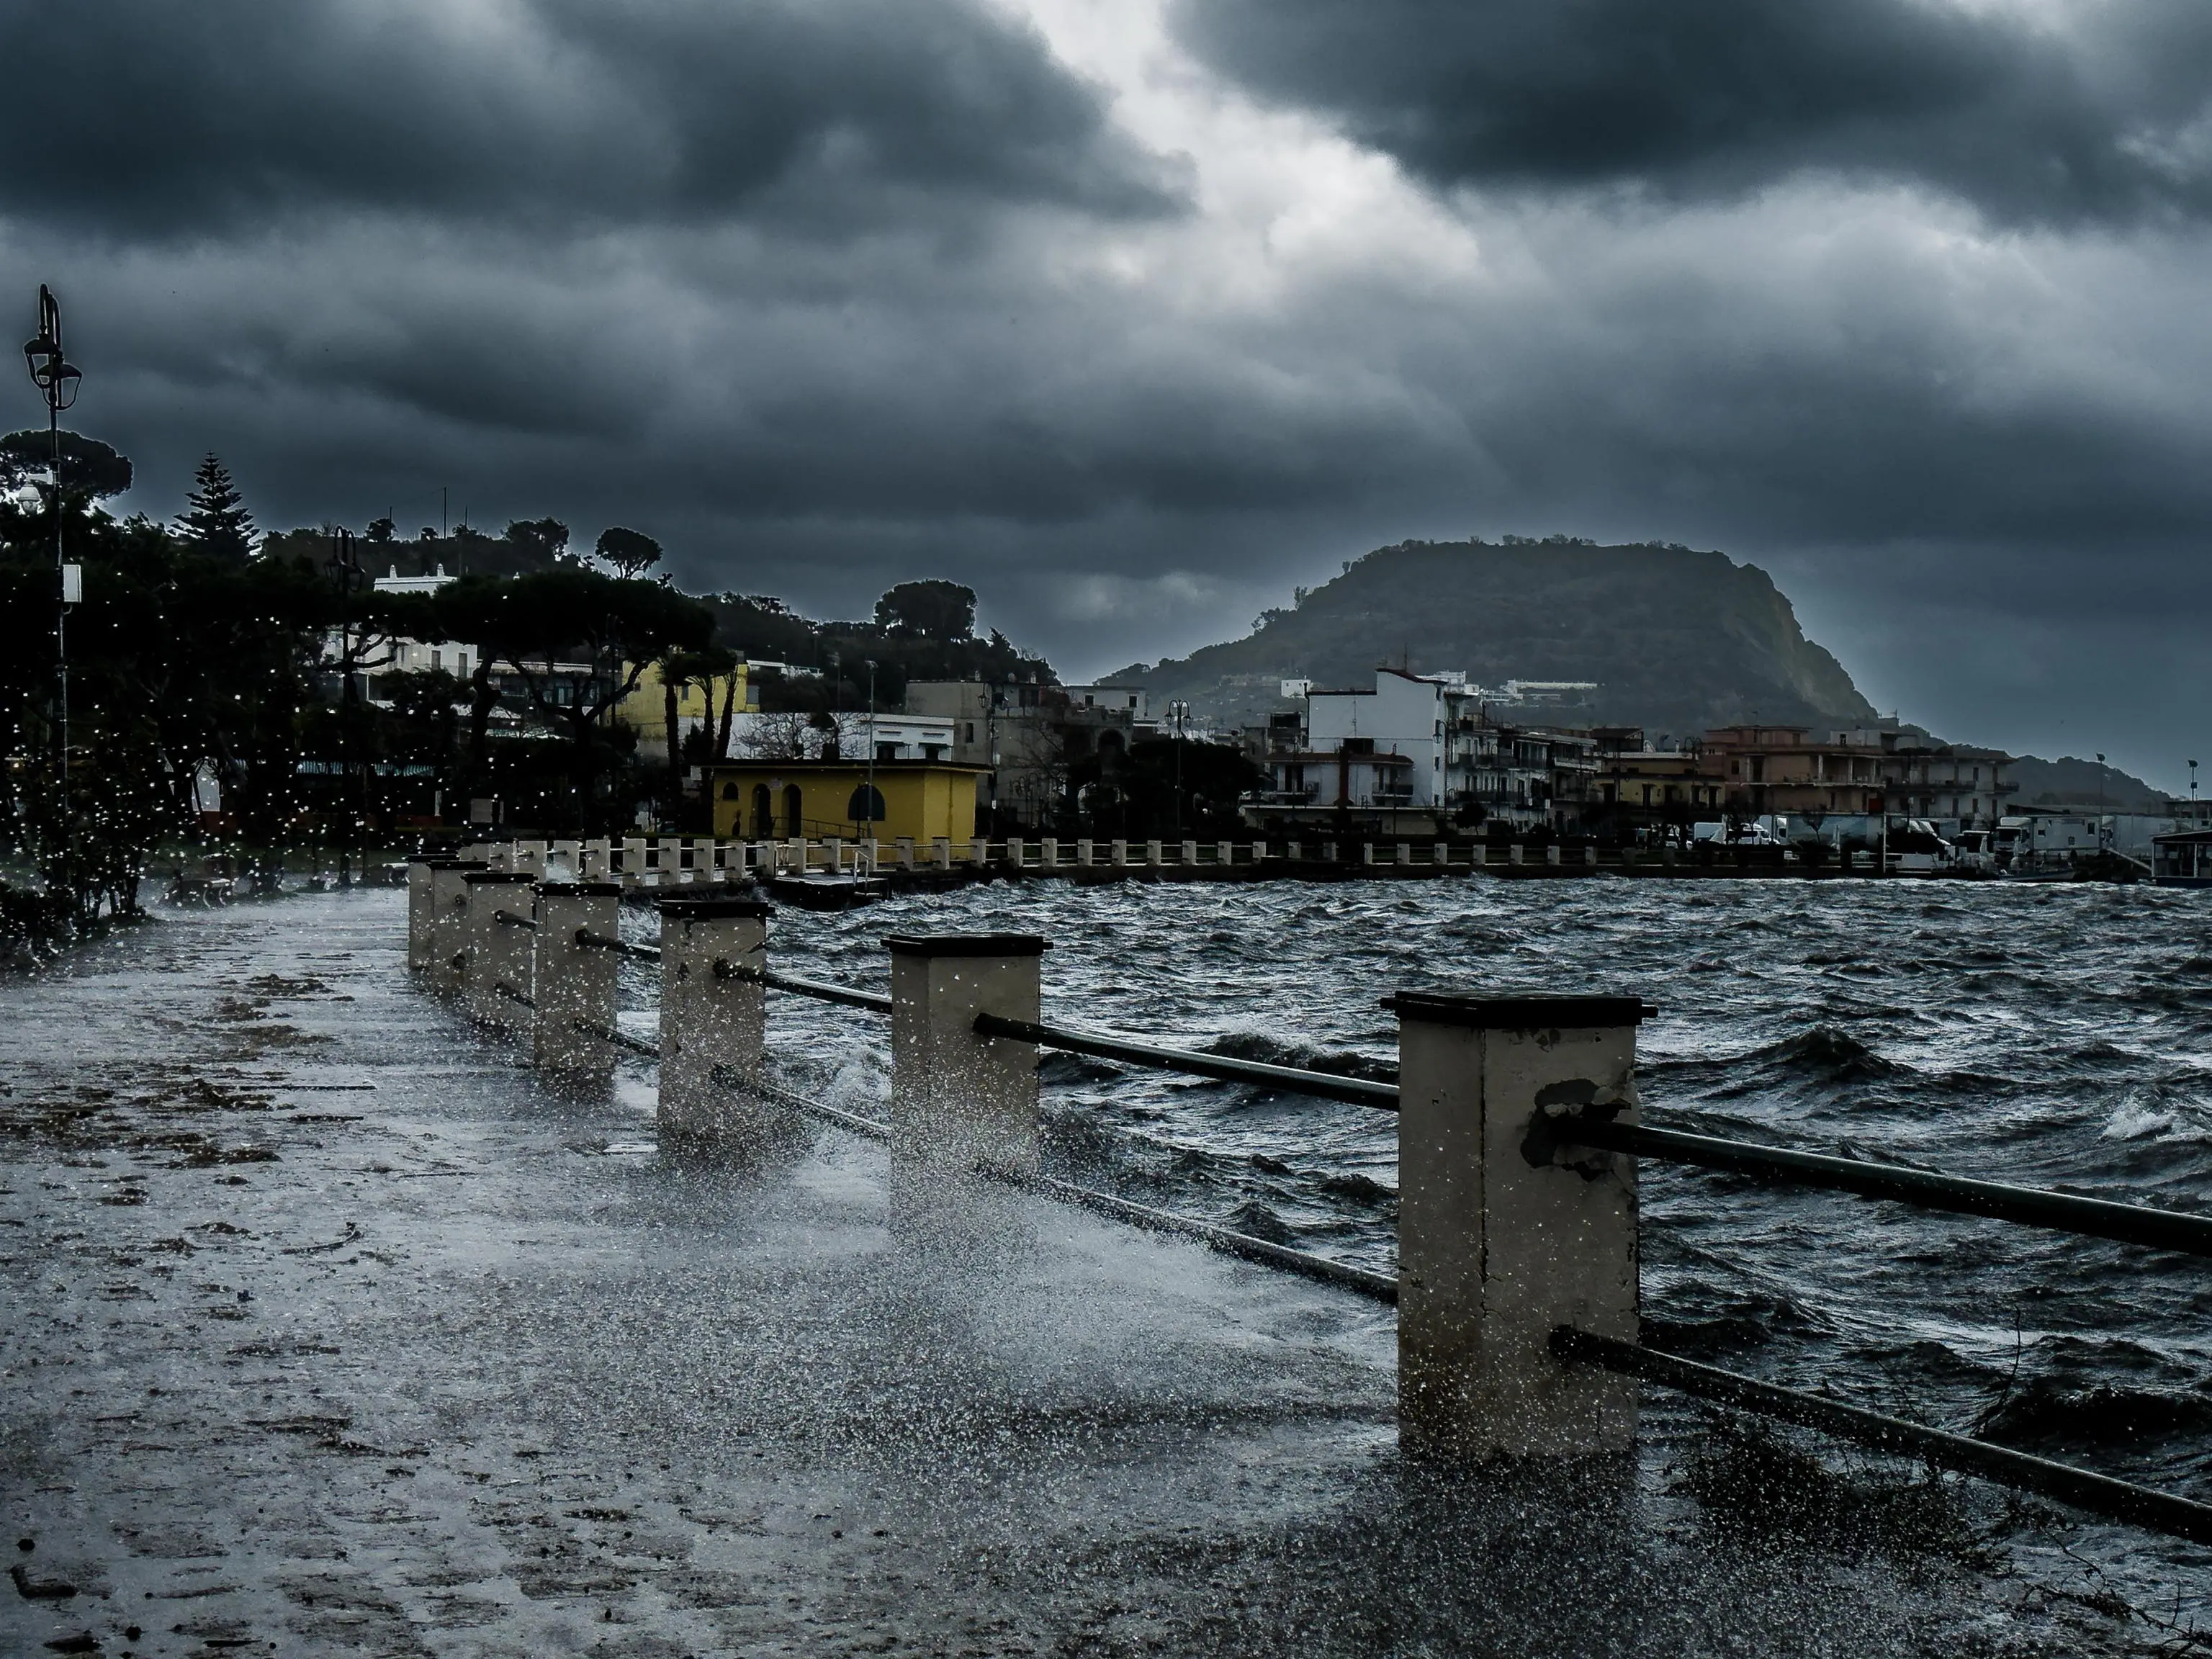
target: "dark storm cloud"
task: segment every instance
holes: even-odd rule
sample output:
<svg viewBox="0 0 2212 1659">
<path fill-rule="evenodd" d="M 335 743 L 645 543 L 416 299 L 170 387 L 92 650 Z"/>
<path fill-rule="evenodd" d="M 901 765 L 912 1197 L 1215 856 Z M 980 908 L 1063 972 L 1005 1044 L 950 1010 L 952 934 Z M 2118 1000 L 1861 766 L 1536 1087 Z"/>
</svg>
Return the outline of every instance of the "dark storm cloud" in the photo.
<svg viewBox="0 0 2212 1659">
<path fill-rule="evenodd" d="M 1110 129 L 1100 94 L 1053 60 L 1038 36 L 969 0 L 514 0 L 501 5 L 254 4 L 235 0 L 101 0 L 55 13 L 27 4 L 0 9 L 0 59 L 39 70 L 15 75 L 0 106 L 1 210 L 142 235 L 225 234 L 308 213 L 356 209 L 531 225 L 698 222 L 778 199 L 787 214 L 836 213 L 856 190 L 1060 204 L 1103 213 L 1156 213 L 1173 205 L 1173 176 Z"/>
<path fill-rule="evenodd" d="M 1176 0 L 1175 17 L 1184 40 L 1213 65 L 1264 94 L 1331 112 L 1359 140 L 1389 151 L 1431 182 L 1531 187 L 1644 185 L 1672 197 L 1745 191 L 1804 172 L 1914 181 L 1964 198 L 2000 220 L 2037 222 L 2204 215 L 2212 204 L 2212 9 L 2195 0 L 2118 0 L 2110 4 L 1964 6 L 1949 0 Z"/>
</svg>

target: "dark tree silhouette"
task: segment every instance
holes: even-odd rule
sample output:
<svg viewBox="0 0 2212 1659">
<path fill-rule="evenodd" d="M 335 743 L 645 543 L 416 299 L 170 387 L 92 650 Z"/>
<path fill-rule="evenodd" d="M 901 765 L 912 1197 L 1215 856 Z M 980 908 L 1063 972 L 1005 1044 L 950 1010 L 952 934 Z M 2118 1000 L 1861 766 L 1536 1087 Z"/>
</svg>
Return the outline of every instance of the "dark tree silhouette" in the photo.
<svg viewBox="0 0 2212 1659">
<path fill-rule="evenodd" d="M 392 543 L 396 538 L 396 526 L 392 519 L 387 516 L 374 520 L 368 525 L 365 539 L 371 544 L 382 544 Z"/>
<path fill-rule="evenodd" d="M 663 550 L 656 540 L 641 532 L 621 526 L 611 526 L 601 532 L 593 549 L 598 557 L 611 567 L 617 575 L 626 579 L 636 578 L 660 561 Z"/>
<path fill-rule="evenodd" d="M 554 518 L 549 517 L 535 520 L 509 522 L 504 532 L 505 539 L 514 546 L 527 564 L 541 568 L 549 565 L 566 556 L 570 535 L 568 526 Z"/>
<path fill-rule="evenodd" d="M 253 550 L 255 530 L 251 514 L 243 507 L 241 496 L 219 458 L 210 453 L 197 471 L 193 487 L 187 495 L 187 510 L 176 520 L 179 533 L 201 552 L 240 562 L 248 559 Z"/>
<path fill-rule="evenodd" d="M 876 604 L 875 618 L 878 626 L 896 637 L 927 639 L 946 642 L 962 642 L 972 638 L 976 597 L 973 589 L 948 580 L 927 580 L 900 583 L 889 589 Z"/>
<path fill-rule="evenodd" d="M 65 430 L 59 434 L 62 483 L 65 498 L 81 501 L 108 498 L 129 490 L 132 481 L 131 463 L 106 443 Z M 52 459 L 46 431 L 32 428 L 0 436 L 0 488 L 19 489 L 34 475 L 43 477 Z"/>
</svg>

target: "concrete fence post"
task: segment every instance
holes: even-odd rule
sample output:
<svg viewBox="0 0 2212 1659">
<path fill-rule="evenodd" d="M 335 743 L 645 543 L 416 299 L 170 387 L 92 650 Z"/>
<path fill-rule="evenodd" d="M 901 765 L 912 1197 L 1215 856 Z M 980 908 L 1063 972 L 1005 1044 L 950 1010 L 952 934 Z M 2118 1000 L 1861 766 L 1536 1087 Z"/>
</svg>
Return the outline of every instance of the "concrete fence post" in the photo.
<svg viewBox="0 0 2212 1659">
<path fill-rule="evenodd" d="M 1487 864 L 1487 848 L 1486 844 L 1478 842 L 1470 848 L 1470 867 L 1477 869 L 1486 868 Z"/>
<path fill-rule="evenodd" d="M 1004 844 L 1004 864 L 1012 869 L 1018 872 L 1024 868 L 1027 851 L 1027 843 L 1025 838 L 1009 838 Z"/>
<path fill-rule="evenodd" d="M 1227 841 L 1223 841 L 1216 844 L 1216 862 L 1222 866 L 1232 866 L 1235 860 L 1235 851 L 1233 842 Z"/>
<path fill-rule="evenodd" d="M 1125 867 L 1128 862 L 1128 842 L 1122 838 L 1110 840 L 1109 846 L 1109 864 L 1115 867 Z"/>
<path fill-rule="evenodd" d="M 1431 864 L 1439 868 L 1449 868 L 1451 862 L 1449 842 L 1439 841 L 1432 844 L 1431 854 Z"/>
<path fill-rule="evenodd" d="M 987 868 L 989 863 L 989 844 L 987 840 L 976 839 L 968 842 L 969 865 L 976 868 Z"/>
<path fill-rule="evenodd" d="M 444 993 L 458 992 L 463 985 L 468 895 L 465 878 L 471 873 L 489 869 L 489 861 L 463 859 L 435 863 L 432 867 L 428 972 L 431 986 Z"/>
<path fill-rule="evenodd" d="M 526 872 L 492 870 L 466 872 L 465 951 L 466 1012 L 483 1024 L 521 1025 L 527 1023 L 528 1009 L 499 988 L 524 997 L 532 996 L 532 929 L 498 921 L 501 912 L 534 921 L 534 878 Z"/>
<path fill-rule="evenodd" d="M 1400 842 L 1395 844 L 1395 864 L 1403 866 L 1409 866 L 1413 863 L 1412 845 L 1408 842 Z"/>
<path fill-rule="evenodd" d="M 1047 941 L 1027 934 L 890 936 L 892 1015 L 891 1123 L 893 1158 L 912 1173 L 961 1174 L 985 1161 L 1031 1173 L 1039 1167 L 1037 1050 L 1032 1043 L 978 1036 L 972 1029 L 976 1014 L 986 1012 L 1035 1023 L 1041 1014 L 1040 959 Z"/>
<path fill-rule="evenodd" d="M 1060 863 L 1060 841 L 1054 837 L 1045 837 L 1040 842 L 1039 868 L 1048 871 L 1056 870 Z"/>
<path fill-rule="evenodd" d="M 539 1068 L 578 1077 L 603 1078 L 613 1073 L 617 1052 L 612 1045 L 574 1028 L 580 1020 L 605 1029 L 615 1025 L 618 963 L 616 952 L 580 945 L 577 934 L 584 930 L 603 937 L 618 937 L 622 887 L 615 882 L 541 883 L 537 892 L 538 928 L 533 935 L 534 1059 Z"/>
<path fill-rule="evenodd" d="M 1508 861 L 1510 865 L 1519 866 L 1523 862 L 1524 850 L 1522 843 L 1517 841 L 1508 845 Z"/>
<path fill-rule="evenodd" d="M 760 1146 L 775 1119 L 755 1095 L 716 1085 L 713 1073 L 724 1066 L 742 1080 L 759 1077 L 765 1043 L 766 988 L 738 976 L 734 970 L 765 965 L 767 920 L 773 908 L 766 902 L 728 896 L 667 898 L 659 902 L 662 951 L 658 1121 L 663 1141 L 740 1150 Z"/>
<path fill-rule="evenodd" d="M 1293 841 L 1286 843 L 1285 857 L 1287 861 L 1299 862 L 1304 860 L 1304 847 L 1302 842 Z"/>
<path fill-rule="evenodd" d="M 1547 865 L 1555 866 L 1562 864 L 1562 848 L 1555 842 L 1546 848 L 1546 861 Z"/>
<path fill-rule="evenodd" d="M 550 843 L 547 868 L 540 872 L 542 877 L 550 877 L 555 866 L 558 866 L 563 872 L 563 878 L 574 878 L 580 866 L 581 842 L 572 839 L 556 839 Z"/>
<path fill-rule="evenodd" d="M 408 880 L 408 965 L 411 971 L 433 972 L 436 965 L 436 929 L 437 900 L 434 890 L 434 877 L 440 870 L 468 867 L 465 861 L 441 858 L 422 858 L 410 861 Z"/>
<path fill-rule="evenodd" d="M 1156 838 L 1145 842 L 1145 862 L 1147 867 L 1158 868 L 1164 864 L 1163 842 Z"/>
<path fill-rule="evenodd" d="M 1404 993 L 1385 1000 L 1401 1019 L 1399 1376 L 1401 1442 L 1409 1451 L 1453 1455 L 1570 1454 L 1626 1449 L 1634 1443 L 1638 1398 L 1630 1379 L 1559 1363 L 1549 1351 L 1550 1331 L 1563 1324 L 1632 1342 L 1638 1334 L 1637 1170 L 1632 1158 L 1575 1149 L 1548 1127 L 1560 1116 L 1585 1111 L 1618 1121 L 1636 1121 L 1635 1034 L 1646 1009 L 1631 997 L 1503 998 Z"/>
<path fill-rule="evenodd" d="M 511 868 L 530 875 L 535 880 L 544 876 L 549 851 L 549 843 L 543 840 L 526 840 L 515 842 Z"/>
<path fill-rule="evenodd" d="M 899 866 L 903 869 L 911 870 L 915 867 L 915 838 L 909 836 L 894 837 L 896 854 Z"/>
<path fill-rule="evenodd" d="M 1186 867 L 1195 866 L 1199 861 L 1199 843 L 1194 840 L 1185 840 L 1181 842 L 1178 854 L 1179 863 Z"/>
</svg>

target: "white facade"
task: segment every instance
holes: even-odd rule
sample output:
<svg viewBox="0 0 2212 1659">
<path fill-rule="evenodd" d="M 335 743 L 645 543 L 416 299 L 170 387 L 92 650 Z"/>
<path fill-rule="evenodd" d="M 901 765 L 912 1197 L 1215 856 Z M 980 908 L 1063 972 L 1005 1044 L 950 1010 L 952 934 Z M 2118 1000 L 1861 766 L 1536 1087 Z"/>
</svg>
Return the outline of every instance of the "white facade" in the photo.
<svg viewBox="0 0 2212 1659">
<path fill-rule="evenodd" d="M 433 575 L 403 577 L 398 574 L 395 565 L 391 565 L 386 577 L 374 579 L 373 586 L 376 592 L 392 593 L 431 593 L 456 579 L 444 572 L 441 565 L 437 566 Z"/>
<path fill-rule="evenodd" d="M 1315 690 L 1308 693 L 1307 748 L 1328 755 L 1354 743 L 1379 755 L 1399 755 L 1412 762 L 1410 770 L 1401 775 L 1408 805 L 1430 807 L 1441 802 L 1445 787 L 1447 694 L 1455 687 L 1442 678 L 1417 677 L 1397 670 L 1378 669 L 1373 691 Z"/>
<path fill-rule="evenodd" d="M 1103 708 L 1127 713 L 1139 726 L 1152 722 L 1150 693 L 1145 687 L 1101 684 L 1064 687 L 1071 705 Z"/>
</svg>

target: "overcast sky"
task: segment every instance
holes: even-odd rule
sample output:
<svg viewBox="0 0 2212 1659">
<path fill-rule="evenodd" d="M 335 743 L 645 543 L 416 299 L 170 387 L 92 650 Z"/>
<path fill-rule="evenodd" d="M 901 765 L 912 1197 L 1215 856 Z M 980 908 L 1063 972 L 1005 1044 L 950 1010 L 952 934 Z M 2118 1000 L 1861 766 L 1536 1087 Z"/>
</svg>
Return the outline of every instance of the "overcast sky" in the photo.
<svg viewBox="0 0 2212 1659">
<path fill-rule="evenodd" d="M 87 380 L 76 419 L 138 464 L 131 507 L 173 513 L 200 453 L 222 453 L 263 523 L 435 524 L 441 484 L 481 527 L 554 513 L 588 538 L 616 521 L 660 537 L 685 585 L 781 593 L 816 613 L 860 614 L 890 580 L 948 574 L 982 591 L 987 617 L 1076 678 L 1223 638 L 1361 551 L 1407 537 L 1567 533 L 1714 546 L 1768 568 L 1875 702 L 1950 735 L 2052 753 L 2098 751 L 2172 787 L 2207 738 L 2212 385 L 2212 7 L 2191 0 L 85 0 L 0 9 L 0 53 L 20 64 L 0 112 L 0 294 L 29 334 L 36 283 L 54 283 Z M 26 380 L 14 425 L 40 413 Z"/>
</svg>

